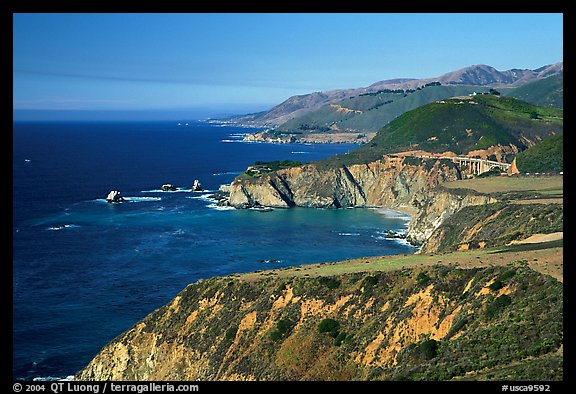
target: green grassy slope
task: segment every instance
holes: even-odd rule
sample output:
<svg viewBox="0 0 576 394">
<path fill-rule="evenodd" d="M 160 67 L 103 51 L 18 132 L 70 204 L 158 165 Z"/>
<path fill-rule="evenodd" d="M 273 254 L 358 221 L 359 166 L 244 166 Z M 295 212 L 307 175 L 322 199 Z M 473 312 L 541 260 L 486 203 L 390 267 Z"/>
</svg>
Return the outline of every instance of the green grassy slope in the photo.
<svg viewBox="0 0 576 394">
<path fill-rule="evenodd" d="M 476 86 L 427 86 L 427 87 L 406 93 L 399 91 L 384 90 L 376 93 L 364 94 L 346 99 L 324 106 L 317 110 L 295 118 L 284 123 L 277 129 L 284 132 L 321 131 L 328 131 L 331 125 L 343 131 L 374 131 L 378 130 L 402 114 L 417 107 L 439 100 L 451 97 L 471 94 L 473 92 L 488 92 L 488 88 Z"/>
<path fill-rule="evenodd" d="M 343 155 L 338 155 L 320 162 L 321 166 L 330 167 L 375 161 L 383 155 L 407 150 L 420 149 L 432 152 L 452 151 L 458 154 L 465 154 L 471 150 L 484 149 L 498 144 L 507 145 L 511 144 L 524 151 L 529 144 L 554 134 L 561 134 L 563 130 L 562 110 L 535 106 L 513 98 L 489 95 L 478 95 L 472 98 L 448 99 L 421 106 L 402 115 L 381 129 L 370 143 Z"/>
<path fill-rule="evenodd" d="M 502 94 L 506 96 L 516 98 L 538 106 L 558 108 L 563 109 L 563 73 L 561 73 L 541 80 L 528 83 L 519 87 L 508 90 L 502 91 Z"/>
<path fill-rule="evenodd" d="M 555 135 L 547 138 L 530 148 L 518 154 L 516 158 L 518 167 L 521 172 L 547 172 L 558 173 L 563 171 L 563 135 Z"/>
</svg>

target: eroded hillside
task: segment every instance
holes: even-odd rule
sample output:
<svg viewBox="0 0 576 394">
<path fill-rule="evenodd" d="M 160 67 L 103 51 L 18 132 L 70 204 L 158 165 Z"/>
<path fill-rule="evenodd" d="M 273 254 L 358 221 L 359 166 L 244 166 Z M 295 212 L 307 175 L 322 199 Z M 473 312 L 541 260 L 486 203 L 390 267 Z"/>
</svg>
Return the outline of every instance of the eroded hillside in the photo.
<svg viewBox="0 0 576 394">
<path fill-rule="evenodd" d="M 562 284 L 553 278 L 530 269 L 526 260 L 510 260 L 505 265 L 464 269 L 442 265 L 406 268 L 385 272 L 353 272 L 339 275 L 278 277 L 265 275 L 256 280 L 228 277 L 200 281 L 190 285 L 170 303 L 154 312 L 106 346 L 75 378 L 82 380 L 429 380 L 442 380 L 469 377 L 477 372 L 485 378 L 492 369 L 510 379 L 528 379 L 557 380 L 562 378 L 562 354 L 558 353 L 563 341 L 562 305 L 563 295 Z"/>
</svg>

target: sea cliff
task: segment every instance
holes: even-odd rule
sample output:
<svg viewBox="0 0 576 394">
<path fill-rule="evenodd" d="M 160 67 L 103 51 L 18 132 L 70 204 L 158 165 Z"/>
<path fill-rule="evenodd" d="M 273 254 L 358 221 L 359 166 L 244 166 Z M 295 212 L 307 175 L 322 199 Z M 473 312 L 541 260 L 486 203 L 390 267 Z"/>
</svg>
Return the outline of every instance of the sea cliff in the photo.
<svg viewBox="0 0 576 394">
<path fill-rule="evenodd" d="M 525 263 L 510 261 L 506 266 L 465 269 L 437 266 L 382 272 L 356 272 L 331 276 L 297 276 L 286 278 L 263 276 L 258 281 L 229 277 L 198 281 L 188 286 L 168 304 L 155 311 L 107 345 L 74 379 L 81 380 L 441 380 L 461 378 L 474 379 L 490 378 L 489 373 L 497 379 L 528 378 L 535 380 L 562 379 L 562 284 L 555 279 L 532 270 Z M 337 266 L 324 266 L 325 275 Z M 514 256 L 502 255 L 508 260 Z"/>
<path fill-rule="evenodd" d="M 283 169 L 257 178 L 245 176 L 237 177 L 229 188 L 230 195 L 228 203 L 236 208 L 245 208 L 259 206 L 286 208 L 296 206 L 319 208 L 365 207 L 384 207 L 404 211 L 414 216 L 406 233 L 409 242 L 420 245 L 451 215 L 466 206 L 486 204 L 497 201 L 493 197 L 479 193 L 469 192 L 462 194 L 457 190 L 440 188 L 441 183 L 461 179 L 461 173 L 457 166 L 449 160 L 412 158 L 407 157 L 385 156 L 380 160 L 369 163 L 323 169 L 314 164 L 310 164 Z"/>
<path fill-rule="evenodd" d="M 357 207 L 384 207 L 411 212 L 413 216 L 407 235 L 412 242 L 423 243 L 423 252 L 444 254 L 392 256 L 383 259 L 361 259 L 355 263 L 341 262 L 201 280 L 186 287 L 171 302 L 153 312 L 104 347 L 74 378 L 80 380 L 503 380 L 563 380 L 563 332 L 562 239 L 527 248 L 517 248 L 509 241 L 522 240 L 532 234 L 561 232 L 563 227 L 563 205 L 541 201 L 497 202 L 496 194 L 442 186 L 444 182 L 461 179 L 459 170 L 452 161 L 386 156 L 375 162 L 326 169 L 312 163 L 263 173 L 244 173 L 231 184 L 227 204 L 240 208 L 267 206 L 281 208 L 296 206 L 324 208 Z M 534 197 L 534 190 L 518 193 L 518 198 Z"/>
<path fill-rule="evenodd" d="M 385 207 L 414 212 L 420 201 L 427 192 L 443 182 L 460 179 L 460 173 L 455 164 L 447 160 L 429 160 L 401 157 L 385 156 L 380 160 L 365 164 L 358 164 L 333 168 L 322 168 L 312 164 L 283 169 L 257 178 L 242 176 L 235 179 L 230 188 L 230 205 L 240 208 L 255 206 L 286 207 L 298 206 L 320 208 L 363 207 Z"/>
</svg>

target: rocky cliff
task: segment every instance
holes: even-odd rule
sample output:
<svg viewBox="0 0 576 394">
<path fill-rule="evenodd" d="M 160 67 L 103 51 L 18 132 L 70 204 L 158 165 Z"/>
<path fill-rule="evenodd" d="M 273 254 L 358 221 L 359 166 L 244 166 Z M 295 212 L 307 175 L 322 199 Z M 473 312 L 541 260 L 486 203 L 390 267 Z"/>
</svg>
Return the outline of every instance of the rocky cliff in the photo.
<svg viewBox="0 0 576 394">
<path fill-rule="evenodd" d="M 421 199 L 417 212 L 413 217 L 407 230 L 407 239 L 414 244 L 422 244 L 428 240 L 435 230 L 439 228 L 448 218 L 465 207 L 489 204 L 498 201 L 494 197 L 470 190 L 446 189 L 440 186 L 425 194 Z M 435 251 L 431 243 L 422 251 L 429 252 Z"/>
<path fill-rule="evenodd" d="M 506 371 L 499 379 L 562 380 L 562 354 L 557 352 L 563 341 L 562 310 L 562 284 L 551 277 L 531 270 L 525 262 L 511 261 L 507 266 L 465 269 L 437 265 L 426 268 L 403 269 L 390 272 L 358 272 L 334 276 L 278 278 L 265 276 L 255 281 L 229 277 L 204 280 L 190 285 L 168 304 L 152 313 L 107 345 L 74 379 L 81 380 L 442 380 L 463 377 L 478 371 L 487 376 L 493 369 Z"/>
<path fill-rule="evenodd" d="M 444 189 L 439 186 L 444 182 L 459 179 L 461 175 L 457 167 L 449 160 L 422 159 L 407 157 L 384 156 L 383 159 L 367 164 L 359 164 L 331 169 L 321 169 L 313 164 L 284 169 L 258 178 L 239 177 L 231 184 L 229 204 L 239 208 L 256 206 L 285 207 L 299 206 L 321 208 L 362 207 L 384 207 L 401 210 L 414 215 L 407 232 L 407 239 L 414 244 L 421 244 L 450 216 L 464 207 L 474 205 L 480 205 L 496 202 L 494 197 L 468 190 Z"/>
<path fill-rule="evenodd" d="M 324 169 L 312 164 L 280 170 L 257 178 L 241 176 L 234 180 L 230 188 L 230 205 L 241 208 L 253 206 L 288 207 L 297 206 L 321 208 L 362 207 L 381 206 L 414 212 L 420 201 L 429 190 L 446 181 L 460 179 L 460 171 L 450 160 L 429 160 L 414 158 L 385 156 L 381 159 L 367 164 L 358 164 Z"/>
<path fill-rule="evenodd" d="M 457 250 L 464 250 L 500 246 L 526 239 L 534 234 L 550 234 L 563 232 L 563 209 L 560 203 L 532 203 L 512 204 L 505 202 L 490 203 L 490 200 L 485 203 L 467 203 L 465 207 L 453 213 L 446 219 L 441 221 L 441 225 L 425 236 L 425 241 L 420 249 L 420 253 L 444 253 Z M 482 201 L 482 195 L 478 196 L 464 195 L 461 200 L 474 199 L 478 202 Z M 432 212 L 432 217 L 438 217 L 439 222 L 441 218 L 436 212 Z M 413 222 L 412 226 L 419 228 L 418 224 Z M 453 203 L 448 209 L 458 205 Z M 420 212 L 424 216 L 425 209 Z M 483 197 L 492 200 L 487 195 Z M 437 207 L 443 206 L 442 202 Z"/>
</svg>

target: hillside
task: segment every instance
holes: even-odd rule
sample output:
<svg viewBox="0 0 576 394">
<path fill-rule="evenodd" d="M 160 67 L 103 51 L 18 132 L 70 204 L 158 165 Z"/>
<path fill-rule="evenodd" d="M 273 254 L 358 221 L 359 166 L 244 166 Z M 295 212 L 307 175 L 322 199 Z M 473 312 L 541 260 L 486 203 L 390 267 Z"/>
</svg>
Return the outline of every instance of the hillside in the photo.
<svg viewBox="0 0 576 394">
<path fill-rule="evenodd" d="M 366 163 L 376 160 L 385 154 L 416 150 L 439 153 L 448 151 L 461 155 L 496 147 L 508 147 L 507 151 L 512 155 L 519 151 L 524 150 L 550 135 L 563 133 L 563 118 L 562 111 L 557 109 L 538 107 L 512 98 L 492 95 L 476 95 L 478 96 L 447 99 L 425 105 L 403 114 L 380 130 L 369 144 L 360 147 L 344 155 L 338 155 L 317 163 L 322 167 L 334 167 L 359 163 Z"/>
<path fill-rule="evenodd" d="M 419 87 L 415 90 L 401 91 L 386 89 L 371 93 L 365 93 L 360 95 L 324 105 L 320 108 L 296 117 L 282 124 L 268 134 L 273 138 L 288 134 L 294 135 L 299 139 L 315 133 L 332 133 L 343 132 L 360 134 L 378 130 L 402 114 L 410 110 L 435 101 L 457 96 L 463 96 L 475 93 L 489 92 L 489 87 L 461 85 L 436 85 L 433 81 L 431 85 Z M 516 88 L 505 88 L 501 90 L 504 96 L 511 97 L 539 106 L 557 108 L 561 109 L 563 105 L 563 72 L 546 78 L 527 83 Z"/>
<path fill-rule="evenodd" d="M 374 93 L 363 94 L 326 105 L 315 111 L 309 112 L 284 123 L 271 132 L 271 135 L 291 133 L 308 133 L 338 131 L 354 133 L 377 131 L 392 120 L 406 112 L 418 107 L 438 100 L 456 96 L 466 95 L 476 92 L 488 92 L 488 88 L 484 88 L 476 86 L 443 86 L 431 85 L 412 91 L 380 90 Z"/>
<path fill-rule="evenodd" d="M 492 373 L 507 380 L 562 380 L 563 360 L 561 349 L 563 341 L 563 291 L 561 282 L 531 269 L 527 260 L 517 260 L 514 252 L 494 255 L 500 264 L 493 267 L 462 268 L 438 264 L 429 266 L 407 266 L 394 270 L 371 270 L 370 262 L 363 264 L 363 270 L 334 275 L 278 277 L 264 273 L 256 280 L 247 280 L 240 276 L 215 278 L 191 284 L 170 303 L 152 313 L 105 347 L 75 378 L 79 380 L 435 380 L 490 378 Z M 561 255 L 561 247 L 541 250 L 551 256 Z M 329 272 L 335 265 L 325 265 L 320 268 Z"/>
<path fill-rule="evenodd" d="M 526 239 L 535 234 L 547 234 L 563 232 L 563 207 L 559 204 L 508 204 L 503 202 L 465 207 L 452 215 L 436 229 L 421 248 L 421 253 L 435 253 L 506 245 L 513 241 Z"/>
<path fill-rule="evenodd" d="M 253 114 L 249 114 L 226 119 L 224 121 L 260 127 L 276 127 L 296 117 L 301 116 L 308 112 L 314 111 L 328 104 L 364 94 L 376 93 L 382 90 L 415 90 L 430 83 L 439 82 L 443 85 L 462 85 L 492 87 L 512 87 L 551 76 L 563 71 L 563 62 L 554 64 L 547 65 L 535 70 L 527 70 L 515 69 L 503 71 L 499 71 L 487 65 L 475 65 L 452 71 L 437 77 L 420 79 L 412 78 L 397 78 L 377 82 L 367 87 L 334 90 L 312 93 L 291 97 L 269 110 Z M 377 127 L 385 126 L 382 124 Z"/>
<path fill-rule="evenodd" d="M 558 108 L 563 109 L 563 72 L 540 80 L 534 81 L 518 87 L 510 89 L 503 89 L 502 94 L 506 96 L 516 98 L 538 106 Z"/>
<path fill-rule="evenodd" d="M 516 158 L 516 163 L 518 168 L 521 172 L 536 173 L 534 172 L 545 173 L 558 173 L 563 171 L 563 134 L 548 137 L 530 148 L 518 154 Z"/>
<path fill-rule="evenodd" d="M 563 379 L 563 206 L 549 201 L 563 197 L 562 176 L 549 177 L 496 177 L 444 182 L 418 195 L 418 211 L 409 230 L 430 224 L 432 231 L 420 254 L 363 258 L 218 277 L 190 284 L 169 303 L 149 315 L 105 346 L 93 360 L 74 377 L 78 380 L 492 380 L 538 381 Z M 403 164 L 401 160 L 391 160 L 379 175 L 395 172 L 404 189 L 390 194 L 401 201 L 419 185 L 433 184 L 431 176 L 438 178 L 442 165 L 436 160 L 435 166 Z M 299 167 L 287 167 L 277 172 L 298 171 Z M 361 180 L 352 167 L 348 174 Z M 445 167 L 449 179 L 451 167 Z M 267 182 L 262 175 L 257 182 Z M 380 185 L 380 191 L 389 189 Z"/>
</svg>

